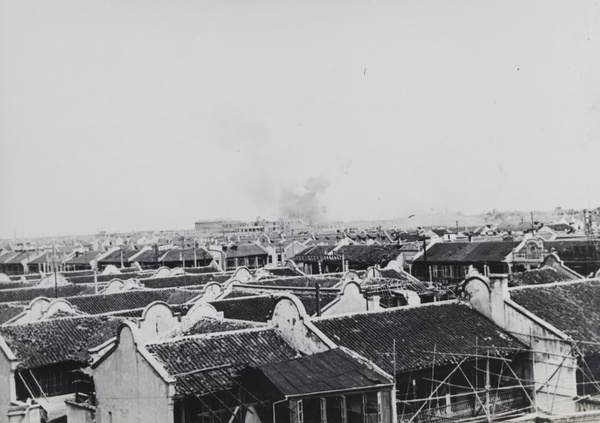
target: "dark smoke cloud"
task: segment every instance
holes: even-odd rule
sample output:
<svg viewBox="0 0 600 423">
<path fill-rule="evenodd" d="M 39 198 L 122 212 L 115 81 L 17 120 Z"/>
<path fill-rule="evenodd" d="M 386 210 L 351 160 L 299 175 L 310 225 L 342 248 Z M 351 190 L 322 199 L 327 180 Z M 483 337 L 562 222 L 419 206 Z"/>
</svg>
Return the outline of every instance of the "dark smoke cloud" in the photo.
<svg viewBox="0 0 600 423">
<path fill-rule="evenodd" d="M 284 218 L 295 219 L 302 219 L 306 222 L 313 224 L 321 222 L 325 218 L 326 210 L 326 206 L 320 204 L 319 196 L 322 196 L 330 185 L 329 181 L 324 176 L 310 177 L 302 186 L 294 189 L 285 188 L 281 187 L 280 204 L 281 212 Z"/>
</svg>

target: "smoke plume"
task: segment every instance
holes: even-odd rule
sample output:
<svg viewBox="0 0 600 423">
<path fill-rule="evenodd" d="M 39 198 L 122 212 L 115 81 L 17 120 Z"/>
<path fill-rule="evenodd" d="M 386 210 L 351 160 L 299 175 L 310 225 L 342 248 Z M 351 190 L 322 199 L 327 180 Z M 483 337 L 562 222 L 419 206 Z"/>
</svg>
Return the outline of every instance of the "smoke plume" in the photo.
<svg viewBox="0 0 600 423">
<path fill-rule="evenodd" d="M 284 218 L 293 219 L 301 219 L 310 224 L 315 224 L 324 220 L 327 211 L 325 206 L 321 204 L 319 199 L 325 192 L 329 186 L 329 181 L 324 176 L 310 177 L 302 186 L 293 189 L 281 187 L 280 204 L 281 212 Z"/>
</svg>

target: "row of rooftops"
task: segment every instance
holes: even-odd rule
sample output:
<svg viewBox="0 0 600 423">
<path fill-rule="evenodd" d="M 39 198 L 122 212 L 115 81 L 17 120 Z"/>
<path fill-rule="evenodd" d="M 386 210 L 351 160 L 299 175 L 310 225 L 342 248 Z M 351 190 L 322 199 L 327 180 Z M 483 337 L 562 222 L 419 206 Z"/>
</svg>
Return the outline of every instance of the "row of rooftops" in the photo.
<svg viewBox="0 0 600 423">
<path fill-rule="evenodd" d="M 404 307 L 378 312 L 359 313 L 311 319 L 315 327 L 334 342 L 355 351 L 371 360 L 387 371 L 391 370 L 393 363 L 393 343 L 396 339 L 396 362 L 399 370 L 416 369 L 430 365 L 434 351 L 460 354 L 473 352 L 478 337 L 480 348 L 495 346 L 499 348 L 522 348 L 521 344 L 467 305 L 451 301 L 416 307 Z M 256 354 L 261 355 L 283 351 L 288 357 L 297 355 L 273 328 L 248 321 L 225 319 L 203 318 L 174 338 L 161 339 L 149 342 L 149 351 L 155 354 L 160 361 L 172 368 L 174 373 L 183 373 L 202 362 L 206 367 L 241 362 L 244 354 Z M 110 316 L 69 316 L 25 324 L 0 326 L 0 333 L 19 361 L 21 368 L 32 368 L 64 361 L 87 363 L 92 359 L 88 351 L 116 336 L 116 330 L 125 318 Z M 201 350 L 208 356 L 202 357 Z"/>
<path fill-rule="evenodd" d="M 151 274 L 147 272 L 129 272 L 122 274 L 105 275 L 98 284 L 90 283 L 97 276 L 89 275 L 79 276 L 80 272 L 73 272 L 77 276 L 70 276 L 71 271 L 58 274 L 60 284 L 53 286 L 54 274 L 40 281 L 30 281 L 28 285 L 0 284 L 0 303 L 9 303 L 16 307 L 24 307 L 37 298 L 63 298 L 81 313 L 98 314 L 113 312 L 120 310 L 139 310 L 154 301 L 162 301 L 171 304 L 179 304 L 187 302 L 199 296 L 210 284 L 222 286 L 232 285 L 230 292 L 225 296 L 221 307 L 230 309 L 234 308 L 239 315 L 260 310 L 265 310 L 259 320 L 264 321 L 274 301 L 273 293 L 278 293 L 284 290 L 294 290 L 311 314 L 315 312 L 315 288 L 317 284 L 322 289 L 320 300 L 323 306 L 334 299 L 344 280 L 344 274 L 304 275 L 295 268 L 259 269 L 252 275 L 247 269 L 241 268 L 234 272 L 206 272 L 188 273 L 182 269 L 161 268 Z M 391 287 L 400 286 L 426 292 L 433 289 L 430 285 L 419 281 L 402 270 L 390 268 L 381 270 L 373 269 L 368 277 L 364 272 L 352 272 L 360 282 L 366 292 L 384 284 Z M 239 301 L 237 297 L 244 297 L 259 295 Z M 188 270 L 202 270 L 202 268 L 194 268 Z M 362 273 L 364 280 L 360 279 Z"/>
<path fill-rule="evenodd" d="M 539 238 L 535 239 L 530 238 L 522 241 L 476 242 L 442 242 L 430 244 L 427 249 L 427 260 L 442 262 L 478 262 L 507 261 L 513 253 L 519 253 L 527 247 L 528 243 L 537 241 L 542 247 L 541 253 L 547 255 L 554 253 L 562 258 L 579 259 L 595 259 L 600 260 L 600 243 L 587 239 L 548 241 Z M 415 260 L 424 262 L 426 256 L 422 253 Z"/>
<path fill-rule="evenodd" d="M 143 267 L 155 267 L 162 264 L 175 265 L 199 263 L 203 266 L 214 260 L 265 257 L 278 254 L 293 243 L 297 243 L 296 252 L 304 246 L 304 250 L 295 255 L 297 260 L 324 255 L 342 255 L 350 260 L 367 261 L 367 265 L 384 262 L 386 258 L 377 257 L 369 258 L 369 255 L 377 256 L 383 249 L 403 248 L 403 251 L 420 251 L 426 243 L 430 246 L 428 253 L 429 260 L 470 261 L 503 260 L 513 251 L 517 252 L 526 240 L 516 241 L 486 241 L 488 237 L 469 240 L 478 242 L 455 242 L 461 238 L 446 237 L 454 233 L 446 229 L 432 229 L 410 233 L 383 230 L 376 233 L 341 233 L 313 235 L 301 241 L 286 239 L 275 240 L 271 239 L 202 246 L 196 242 L 185 242 L 181 245 L 173 244 L 161 247 L 155 246 L 136 247 L 132 245 L 115 247 L 103 252 L 97 251 L 75 250 L 66 255 L 48 251 L 17 251 L 4 250 L 0 252 L 0 268 L 11 266 L 24 271 L 23 265 L 33 266 L 38 265 L 40 270 L 45 264 L 48 268 L 57 261 L 63 266 L 77 268 L 131 265 L 137 262 Z M 563 259 L 583 257 L 600 260 L 600 253 L 597 246 L 591 249 L 584 247 L 591 242 L 586 238 L 549 240 L 540 235 L 548 252 L 555 251 Z"/>
<path fill-rule="evenodd" d="M 526 349 L 525 345 L 464 303 L 452 300 L 428 305 L 398 308 L 376 312 L 357 313 L 310 319 L 320 333 L 337 346 L 345 347 L 374 363 L 388 373 L 416 370 L 430 367 L 433 359 L 440 365 L 456 362 L 456 356 L 475 354 L 476 349 L 494 354 L 507 355 Z M 186 395 L 192 391 L 201 393 L 215 382 L 210 376 L 188 375 L 202 366 L 208 368 L 227 367 L 212 374 L 212 378 L 228 378 L 244 366 L 283 362 L 302 355 L 274 328 L 255 322 L 226 319 L 202 318 L 172 338 L 150 341 L 144 346 L 161 364 L 170 375 L 183 382 L 177 384 L 179 394 Z M 97 316 L 72 316 L 19 325 L 5 325 L 0 327 L 0 336 L 17 359 L 21 369 L 33 368 L 65 361 L 72 361 L 89 364 L 93 358 L 88 351 L 114 338 L 125 317 Z M 509 291 L 511 299 L 536 315 L 583 343 L 585 348 L 599 351 L 600 341 L 600 280 L 583 280 L 577 282 L 513 288 Z M 218 382 L 220 387 L 226 380 Z M 273 372 L 281 367 L 275 366 Z"/>
<path fill-rule="evenodd" d="M 265 269 L 251 274 L 247 269 L 226 275 L 232 280 L 238 278 L 230 292 L 222 297 L 201 303 L 218 314 L 195 315 L 199 298 L 209 293 L 210 280 L 188 287 L 154 289 L 140 288 L 127 291 L 89 295 L 68 295 L 67 288 L 75 291 L 85 284 L 63 285 L 65 300 L 76 308 L 77 314 L 62 311 L 44 320 L 23 324 L 5 324 L 0 326 L 0 347 L 11 353 L 22 370 L 68 362 L 97 368 L 111 350 L 101 346 L 113 343 L 123 325 L 134 325 L 147 317 L 149 308 L 161 304 L 181 323 L 175 330 L 139 342 L 164 372 L 174 379 L 177 396 L 199 395 L 232 386 L 241 373 L 249 368 L 261 369 L 282 390 L 292 395 L 326 388 L 318 382 L 307 380 L 306 372 L 322 365 L 330 389 L 361 385 L 366 379 L 379 384 L 392 383 L 389 374 L 430 368 L 432 362 L 442 365 L 455 363 L 457 358 L 485 351 L 494 356 L 507 357 L 528 349 L 527 345 L 461 300 L 442 301 L 431 304 L 316 317 L 314 286 L 319 281 L 324 307 L 338 296 L 341 281 L 348 280 L 348 274 L 313 276 L 302 275 L 286 276 L 295 269 L 271 271 Z M 590 351 L 600 351 L 600 280 L 580 280 L 574 281 L 510 288 L 510 299 L 580 342 Z M 306 355 L 274 321 L 274 310 L 281 301 L 290 301 L 296 306 L 318 340 L 328 347 L 327 351 Z M 384 269 L 372 268 L 361 274 L 354 272 L 352 277 L 364 288 L 395 283 L 406 289 L 423 291 L 435 288 L 412 277 L 397 267 Z M 10 299 L 10 303 L 0 302 L 0 313 L 10 312 L 10 306 L 25 307 L 32 304 L 16 304 L 10 295 L 16 295 L 15 291 L 30 292 L 40 288 L 0 289 L 0 298 Z M 297 376 L 293 381 L 282 376 L 290 372 Z M 193 277 L 188 274 L 164 278 Z M 286 288 L 281 293 L 273 292 L 277 288 Z M 223 271 L 206 274 L 222 275 Z M 148 281 L 162 279 L 147 277 Z"/>
</svg>

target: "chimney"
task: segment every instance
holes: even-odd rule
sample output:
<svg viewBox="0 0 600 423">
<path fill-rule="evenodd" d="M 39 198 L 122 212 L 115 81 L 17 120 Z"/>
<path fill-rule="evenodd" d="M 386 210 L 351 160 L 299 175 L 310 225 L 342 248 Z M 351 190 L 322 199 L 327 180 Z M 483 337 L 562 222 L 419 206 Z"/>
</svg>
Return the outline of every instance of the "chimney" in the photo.
<svg viewBox="0 0 600 423">
<path fill-rule="evenodd" d="M 464 290 L 464 294 L 471 304 L 473 308 L 489 318 L 502 328 L 506 328 L 505 321 L 505 300 L 509 298 L 508 287 L 508 276 L 505 274 L 492 274 L 487 277 L 474 273 L 465 281 Z"/>
<path fill-rule="evenodd" d="M 495 323 L 504 328 L 505 326 L 505 300 L 509 298 L 508 287 L 508 274 L 489 274 L 490 286 L 490 306 L 491 318 Z"/>
</svg>

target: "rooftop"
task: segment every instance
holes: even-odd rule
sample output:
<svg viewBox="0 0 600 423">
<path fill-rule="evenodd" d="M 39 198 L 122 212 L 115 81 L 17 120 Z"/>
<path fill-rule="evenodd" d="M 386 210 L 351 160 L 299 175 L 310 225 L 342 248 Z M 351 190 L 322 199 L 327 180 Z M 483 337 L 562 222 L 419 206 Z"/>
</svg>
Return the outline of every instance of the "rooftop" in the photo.
<svg viewBox="0 0 600 423">
<path fill-rule="evenodd" d="M 397 372 L 402 372 L 430 367 L 433 360 L 440 365 L 453 363 L 457 356 L 466 356 L 475 354 L 478 348 L 496 347 L 505 352 L 509 349 L 521 349 L 525 346 L 467 305 L 454 302 L 441 302 L 436 304 L 403 307 L 379 312 L 371 312 L 328 318 L 313 319 L 313 324 L 334 342 L 352 350 L 372 361 L 384 370 L 391 373 L 394 368 L 394 339 L 396 355 L 395 359 Z M 496 354 L 492 348 L 491 354 Z"/>
<path fill-rule="evenodd" d="M 160 343 L 148 344 L 146 348 L 164 367 L 170 375 L 176 378 L 176 389 L 178 396 L 187 396 L 194 393 L 200 395 L 210 392 L 220 391 L 232 387 L 241 369 L 249 365 L 255 366 L 271 362 L 286 360 L 298 356 L 297 352 L 282 339 L 274 329 L 252 329 L 241 331 L 187 337 Z"/>
<path fill-rule="evenodd" d="M 527 271 L 508 274 L 508 282 L 510 286 L 535 285 L 567 281 L 577 279 L 573 276 L 568 276 L 564 273 L 562 273 L 552 267 L 543 267 L 541 268 Z"/>
<path fill-rule="evenodd" d="M 392 383 L 391 378 L 359 358 L 339 348 L 281 362 L 264 364 L 257 367 L 273 384 L 283 395 L 298 395 L 356 388 L 363 388 Z"/>
<path fill-rule="evenodd" d="M 66 298 L 66 300 L 82 312 L 93 315 L 113 312 L 123 310 L 131 310 L 145 307 L 155 301 L 163 301 L 169 304 L 181 304 L 186 302 L 201 294 L 203 291 L 192 290 L 174 289 L 153 289 L 135 290 L 105 294 L 79 296 Z"/>
<path fill-rule="evenodd" d="M 427 262 L 449 262 L 472 263 L 497 262 L 504 261 L 506 257 L 521 243 L 514 241 L 505 242 L 501 241 L 495 242 L 472 242 L 438 243 L 434 244 L 427 248 Z M 422 254 L 414 260 L 420 262 L 425 261 Z"/>
<path fill-rule="evenodd" d="M 523 307 L 567 334 L 577 341 L 582 341 L 580 348 L 597 353 L 600 352 L 600 280 L 580 280 L 572 282 L 562 282 L 554 284 L 518 287 L 509 289 L 511 299 Z"/>
<path fill-rule="evenodd" d="M 0 326 L 0 334 L 19 361 L 18 368 L 23 369 L 34 368 L 61 362 L 72 361 L 87 365 L 90 361 L 88 350 L 105 342 L 116 335 L 117 329 L 121 322 L 121 319 L 104 316 L 100 317 L 88 317 L 79 317 L 59 318 L 51 320 L 20 325 L 14 325 Z"/>
</svg>

